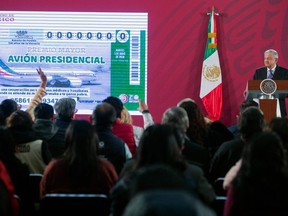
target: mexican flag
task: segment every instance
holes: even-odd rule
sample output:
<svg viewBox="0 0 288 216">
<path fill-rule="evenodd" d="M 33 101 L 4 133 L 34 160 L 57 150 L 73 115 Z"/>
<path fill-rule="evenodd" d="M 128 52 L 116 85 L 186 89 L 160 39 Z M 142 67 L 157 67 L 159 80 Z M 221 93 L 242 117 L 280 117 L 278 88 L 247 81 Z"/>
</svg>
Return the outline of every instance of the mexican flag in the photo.
<svg viewBox="0 0 288 216">
<path fill-rule="evenodd" d="M 221 71 L 218 53 L 217 46 L 217 31 L 215 19 L 218 14 L 216 14 L 213 9 L 212 12 L 207 14 L 211 15 L 210 16 L 208 27 L 208 35 L 206 47 L 202 69 L 200 93 L 200 97 L 207 112 L 210 119 L 214 121 L 219 120 L 222 110 L 222 80 Z"/>
</svg>

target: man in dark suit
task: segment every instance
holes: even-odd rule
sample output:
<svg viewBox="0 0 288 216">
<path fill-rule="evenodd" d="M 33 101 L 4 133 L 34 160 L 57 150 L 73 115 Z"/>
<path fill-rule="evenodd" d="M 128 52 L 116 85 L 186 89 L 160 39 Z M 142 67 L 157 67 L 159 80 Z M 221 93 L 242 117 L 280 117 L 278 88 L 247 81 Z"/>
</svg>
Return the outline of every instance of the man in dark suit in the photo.
<svg viewBox="0 0 288 216">
<path fill-rule="evenodd" d="M 272 49 L 271 49 L 264 51 L 264 63 L 265 67 L 257 68 L 253 77 L 254 80 L 263 80 L 269 78 L 275 80 L 288 80 L 288 69 L 281 67 L 277 65 L 278 57 L 278 52 Z M 281 98 L 283 99 L 279 99 L 281 114 L 282 117 L 287 115 L 286 113 L 285 102 L 285 98 Z"/>
</svg>

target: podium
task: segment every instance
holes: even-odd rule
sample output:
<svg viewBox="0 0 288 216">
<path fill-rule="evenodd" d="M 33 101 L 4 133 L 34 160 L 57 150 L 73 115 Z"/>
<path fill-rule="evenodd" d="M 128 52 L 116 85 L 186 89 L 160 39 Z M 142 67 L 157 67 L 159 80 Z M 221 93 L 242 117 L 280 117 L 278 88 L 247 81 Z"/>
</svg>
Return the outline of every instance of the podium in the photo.
<svg viewBox="0 0 288 216">
<path fill-rule="evenodd" d="M 264 95 L 260 89 L 260 84 L 263 80 L 249 80 L 247 84 L 247 89 L 246 100 L 249 99 L 255 99 L 255 98 L 259 99 L 259 105 L 264 114 L 264 118 L 268 124 L 272 118 L 276 117 L 277 109 L 277 99 L 281 100 L 285 100 L 285 98 L 288 94 L 288 80 L 274 80 L 277 86 L 277 88 L 273 95 Z"/>
</svg>

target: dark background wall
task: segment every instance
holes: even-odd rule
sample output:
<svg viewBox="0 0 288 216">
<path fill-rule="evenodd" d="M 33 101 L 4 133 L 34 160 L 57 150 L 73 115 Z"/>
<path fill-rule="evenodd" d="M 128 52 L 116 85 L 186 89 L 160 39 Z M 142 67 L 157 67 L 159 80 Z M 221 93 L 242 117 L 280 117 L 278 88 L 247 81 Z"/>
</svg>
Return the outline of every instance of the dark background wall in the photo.
<svg viewBox="0 0 288 216">
<path fill-rule="evenodd" d="M 60 11 L 118 12 L 148 12 L 148 102 L 149 108 L 156 122 L 161 122 L 162 113 L 169 107 L 175 106 L 179 100 L 188 97 L 193 98 L 205 113 L 199 96 L 201 71 L 207 32 L 208 18 L 206 14 L 214 4 L 216 11 L 220 13 L 217 21 L 218 29 L 218 49 L 222 71 L 223 93 L 223 112 L 220 120 L 228 126 L 234 122 L 243 98 L 243 90 L 245 89 L 247 80 L 251 79 L 256 68 L 263 66 L 263 52 L 271 47 L 279 51 L 279 65 L 288 67 L 288 0 L 282 0 L 152 0 L 113 0 L 84 0 L 80 1 L 54 0 L 41 1 L 37 0 L 3 0 L 0 5 L 0 10 Z M 134 116 L 134 124 L 143 124 L 140 116 Z"/>
</svg>

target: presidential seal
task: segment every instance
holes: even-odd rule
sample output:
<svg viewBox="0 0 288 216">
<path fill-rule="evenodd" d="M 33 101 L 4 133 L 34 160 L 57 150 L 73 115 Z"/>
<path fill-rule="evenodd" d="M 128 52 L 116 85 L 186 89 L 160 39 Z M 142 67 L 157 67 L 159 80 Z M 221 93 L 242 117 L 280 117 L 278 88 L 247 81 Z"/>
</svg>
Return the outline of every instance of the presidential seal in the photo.
<svg viewBox="0 0 288 216">
<path fill-rule="evenodd" d="M 261 92 L 265 95 L 270 95 L 274 94 L 277 89 L 277 85 L 275 81 L 271 79 L 264 79 L 260 84 L 260 88 Z"/>
<path fill-rule="evenodd" d="M 213 65 L 205 65 L 203 68 L 202 72 L 204 77 L 209 81 L 214 82 L 218 81 L 219 76 L 220 78 L 221 71 L 219 66 Z"/>
</svg>

